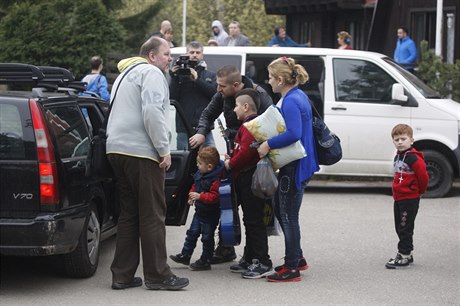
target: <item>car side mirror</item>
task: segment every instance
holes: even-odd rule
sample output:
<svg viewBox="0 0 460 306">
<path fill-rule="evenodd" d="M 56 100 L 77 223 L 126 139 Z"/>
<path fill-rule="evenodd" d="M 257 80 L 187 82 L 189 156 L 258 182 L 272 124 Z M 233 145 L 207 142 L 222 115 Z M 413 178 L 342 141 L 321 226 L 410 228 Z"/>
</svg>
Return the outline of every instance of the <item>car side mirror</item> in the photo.
<svg viewBox="0 0 460 306">
<path fill-rule="evenodd" d="M 401 84 L 397 83 L 396 83 L 392 85 L 392 92 L 391 94 L 392 102 L 390 103 L 395 104 L 402 105 L 408 102 L 408 98 L 409 97 L 404 94 L 404 88 Z"/>
</svg>

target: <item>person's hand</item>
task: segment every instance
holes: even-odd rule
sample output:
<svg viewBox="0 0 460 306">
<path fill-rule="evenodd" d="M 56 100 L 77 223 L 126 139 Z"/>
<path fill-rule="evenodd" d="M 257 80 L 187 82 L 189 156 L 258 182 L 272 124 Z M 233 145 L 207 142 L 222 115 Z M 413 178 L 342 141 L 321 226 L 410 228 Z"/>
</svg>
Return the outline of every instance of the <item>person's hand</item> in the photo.
<svg viewBox="0 0 460 306">
<path fill-rule="evenodd" d="M 200 193 L 194 192 L 190 192 L 189 195 L 189 201 L 195 201 L 200 199 Z"/>
<path fill-rule="evenodd" d="M 165 168 L 166 171 L 169 170 L 169 169 L 171 165 L 171 155 L 169 154 L 165 156 L 160 158 L 160 162 L 159 167 L 161 168 Z"/>
<path fill-rule="evenodd" d="M 205 136 L 201 134 L 196 134 L 189 138 L 189 143 L 192 149 L 194 149 L 198 147 L 204 143 L 205 141 Z"/>
<path fill-rule="evenodd" d="M 268 153 L 270 149 L 269 145 L 268 145 L 267 141 L 265 141 L 257 148 L 258 154 L 259 152 L 259 157 L 261 158 L 265 157 Z"/>
<path fill-rule="evenodd" d="M 277 44 L 273 44 L 272 47 L 279 47 L 279 45 Z"/>
<path fill-rule="evenodd" d="M 229 166 L 230 159 L 225 159 L 224 164 L 226 169 L 229 170 L 230 170 L 230 164 Z"/>
<path fill-rule="evenodd" d="M 173 73 L 175 75 L 177 72 L 179 68 L 179 66 L 178 65 L 174 65 L 170 70 L 172 75 Z"/>
<path fill-rule="evenodd" d="M 193 81 L 196 81 L 198 77 L 197 71 L 195 70 L 196 69 L 190 68 L 191 76 L 190 76 Z"/>
</svg>

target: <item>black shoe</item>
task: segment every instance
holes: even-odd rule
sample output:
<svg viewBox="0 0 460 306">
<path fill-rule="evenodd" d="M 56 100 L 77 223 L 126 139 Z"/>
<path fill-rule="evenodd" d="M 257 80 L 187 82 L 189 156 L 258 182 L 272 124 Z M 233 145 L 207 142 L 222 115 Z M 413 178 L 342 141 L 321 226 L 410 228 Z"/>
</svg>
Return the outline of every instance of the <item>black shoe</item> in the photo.
<svg viewBox="0 0 460 306">
<path fill-rule="evenodd" d="M 222 246 L 218 246 L 215 251 L 213 256 L 211 259 L 210 263 L 213 264 L 218 264 L 226 262 L 230 262 L 236 259 L 236 255 L 235 250 L 233 246 L 227 247 Z"/>
<path fill-rule="evenodd" d="M 174 275 L 173 275 L 160 282 L 155 282 L 147 281 L 147 279 L 144 283 L 147 289 L 154 290 L 158 290 L 162 289 L 169 290 L 177 290 L 181 289 L 185 287 L 189 284 L 189 282 L 188 278 L 181 278 Z"/>
<path fill-rule="evenodd" d="M 299 260 L 298 266 L 298 270 L 301 271 L 307 270 L 309 267 L 304 257 Z M 275 272 L 278 272 L 287 267 L 283 264 L 283 265 L 275 267 Z"/>
<path fill-rule="evenodd" d="M 211 270 L 211 266 L 209 262 L 210 261 L 202 260 L 201 258 L 194 262 L 195 263 L 190 264 L 189 269 L 193 271 L 200 271 Z"/>
<path fill-rule="evenodd" d="M 134 277 L 134 279 L 129 283 L 116 282 L 112 282 L 112 289 L 117 290 L 125 289 L 129 288 L 142 286 L 143 282 L 141 277 Z"/>
<path fill-rule="evenodd" d="M 410 264 L 413 263 L 413 257 L 411 254 L 407 255 L 404 255 L 400 253 L 396 253 L 398 254 L 394 257 L 396 258 L 391 258 L 385 265 L 386 268 L 390 269 L 394 269 L 400 267 L 406 267 Z"/>
<path fill-rule="evenodd" d="M 297 282 L 301 280 L 300 274 L 298 269 L 292 270 L 288 269 L 284 267 L 284 268 L 279 271 L 274 273 L 274 274 L 267 276 L 267 281 L 272 282 Z"/>
<path fill-rule="evenodd" d="M 184 255 L 180 253 L 176 255 L 171 255 L 169 256 L 174 262 L 183 264 L 188 266 L 190 263 L 191 256 L 187 255 Z"/>
</svg>

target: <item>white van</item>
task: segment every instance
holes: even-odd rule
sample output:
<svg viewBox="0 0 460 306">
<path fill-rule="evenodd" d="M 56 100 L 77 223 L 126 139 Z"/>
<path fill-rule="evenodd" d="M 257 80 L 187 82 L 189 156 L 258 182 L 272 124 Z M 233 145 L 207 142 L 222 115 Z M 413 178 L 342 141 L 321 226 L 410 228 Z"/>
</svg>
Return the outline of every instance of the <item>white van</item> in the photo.
<svg viewBox="0 0 460 306">
<path fill-rule="evenodd" d="M 390 134 L 392 127 L 399 123 L 406 123 L 413 127 L 415 142 L 414 147 L 424 152 L 430 178 L 429 187 L 426 197 L 441 197 L 446 195 L 452 187 L 454 177 L 459 177 L 460 151 L 460 104 L 450 99 L 443 99 L 434 91 L 413 75 L 402 68 L 390 58 L 381 54 L 363 51 L 316 48 L 231 47 L 205 47 L 204 52 L 208 69 L 214 71 L 226 64 L 236 65 L 244 74 L 272 94 L 268 81 L 268 72 L 266 68 L 273 59 L 282 56 L 289 56 L 305 67 L 311 80 L 300 88 L 304 90 L 331 130 L 340 137 L 343 150 L 343 159 L 335 165 L 321 167 L 319 175 L 375 176 L 392 177 L 392 164 L 395 151 Z M 174 57 L 186 53 L 185 48 L 173 48 L 172 52 Z M 273 95 L 275 102 L 277 97 Z"/>
</svg>

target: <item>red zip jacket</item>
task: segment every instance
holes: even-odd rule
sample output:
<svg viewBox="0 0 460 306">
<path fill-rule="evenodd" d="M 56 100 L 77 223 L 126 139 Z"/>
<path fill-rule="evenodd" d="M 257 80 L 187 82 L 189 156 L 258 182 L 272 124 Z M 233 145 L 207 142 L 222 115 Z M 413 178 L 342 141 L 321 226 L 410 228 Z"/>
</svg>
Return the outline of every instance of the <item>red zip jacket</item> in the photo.
<svg viewBox="0 0 460 306">
<path fill-rule="evenodd" d="M 398 151 L 394 159 L 394 177 L 392 187 L 393 197 L 395 201 L 418 198 L 426 191 L 429 179 L 423 154 L 422 152 L 418 152 L 415 148 L 411 148 L 402 152 Z"/>
<path fill-rule="evenodd" d="M 249 169 L 255 167 L 260 159 L 258 152 L 256 148 L 250 148 L 251 144 L 256 141 L 252 135 L 242 123 L 234 139 L 235 145 L 229 164 L 232 170 L 235 177 L 237 177 L 241 171 L 244 171 Z M 242 122 L 244 123 L 254 119 L 258 115 L 250 115 Z"/>
</svg>

